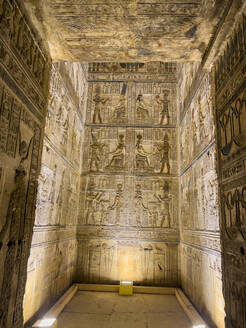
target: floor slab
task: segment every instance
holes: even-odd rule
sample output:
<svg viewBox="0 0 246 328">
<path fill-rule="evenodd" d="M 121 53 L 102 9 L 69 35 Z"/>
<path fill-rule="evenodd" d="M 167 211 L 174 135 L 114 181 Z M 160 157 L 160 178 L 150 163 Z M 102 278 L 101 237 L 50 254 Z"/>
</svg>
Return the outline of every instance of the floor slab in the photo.
<svg viewBox="0 0 246 328">
<path fill-rule="evenodd" d="M 96 328 L 178 328 L 192 328 L 192 324 L 184 312 L 174 295 L 159 295 L 135 294 L 132 296 L 120 296 L 116 293 L 108 292 L 97 292 L 79 291 L 67 305 L 58 318 L 58 328 L 81 328 L 85 327 Z"/>
</svg>

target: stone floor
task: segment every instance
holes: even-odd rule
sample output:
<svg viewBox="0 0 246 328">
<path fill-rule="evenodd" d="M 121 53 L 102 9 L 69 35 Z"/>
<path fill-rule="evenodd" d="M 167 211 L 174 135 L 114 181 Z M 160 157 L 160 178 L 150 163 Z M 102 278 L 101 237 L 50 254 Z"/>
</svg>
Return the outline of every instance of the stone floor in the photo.
<svg viewBox="0 0 246 328">
<path fill-rule="evenodd" d="M 79 291 L 73 298 L 60 315 L 58 321 L 58 328 L 124 328 L 191 328 L 192 325 L 182 309 L 175 296 L 168 295 L 135 294 L 132 296 L 120 296 L 116 293 L 104 292 L 91 292 Z"/>
</svg>

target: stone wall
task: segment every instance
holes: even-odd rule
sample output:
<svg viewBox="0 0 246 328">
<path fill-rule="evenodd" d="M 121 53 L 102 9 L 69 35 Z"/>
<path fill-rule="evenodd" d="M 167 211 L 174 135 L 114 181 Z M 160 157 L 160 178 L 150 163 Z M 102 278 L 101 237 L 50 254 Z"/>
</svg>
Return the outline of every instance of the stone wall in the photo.
<svg viewBox="0 0 246 328">
<path fill-rule="evenodd" d="M 213 327 L 224 327 L 221 267 L 221 253 L 219 227 L 218 198 L 218 185 L 216 167 L 215 130 L 214 126 L 211 75 L 205 72 L 196 64 L 182 64 L 179 82 L 179 102 L 180 124 L 179 129 L 180 159 L 180 222 L 181 244 L 181 277 L 182 287 L 201 313 Z"/>
<path fill-rule="evenodd" d="M 163 63 L 136 64 L 132 63 L 89 64 L 89 85 L 86 121 L 79 221 L 78 226 L 78 250 L 77 281 L 83 282 L 112 283 L 123 279 L 133 280 L 135 284 L 148 284 L 177 286 L 180 282 L 179 275 L 178 192 L 177 133 L 177 117 L 176 94 L 177 68 L 176 64 Z"/>
<path fill-rule="evenodd" d="M 36 312 L 52 303 L 73 281 L 76 265 L 77 250 L 76 233 L 79 200 L 80 180 L 82 157 L 81 153 L 83 138 L 84 107 L 87 95 L 87 65 L 76 63 L 70 64 L 66 63 L 52 64 L 50 92 L 44 138 L 41 171 L 39 182 L 35 223 L 30 257 L 28 263 L 28 272 L 26 290 L 24 302 L 24 316 L 25 322 L 33 317 Z"/>
<path fill-rule="evenodd" d="M 50 65 L 49 59 L 35 35 L 18 2 L 5 0 L 0 2 L 0 130 L 0 326 L 6 328 L 23 327 L 23 299 L 25 288 L 27 265 L 32 235 L 37 191 L 37 178 L 39 174 L 42 146 L 44 120 L 46 112 Z"/>
<path fill-rule="evenodd" d="M 246 131 L 246 5 L 244 1 L 243 14 L 239 13 L 234 17 L 231 34 L 224 43 L 224 46 L 214 67 L 215 99 L 218 153 L 221 218 L 221 232 L 223 263 L 223 288 L 225 300 L 226 318 L 226 327 L 231 328 L 241 327 L 246 328 L 246 233 Z"/>
</svg>

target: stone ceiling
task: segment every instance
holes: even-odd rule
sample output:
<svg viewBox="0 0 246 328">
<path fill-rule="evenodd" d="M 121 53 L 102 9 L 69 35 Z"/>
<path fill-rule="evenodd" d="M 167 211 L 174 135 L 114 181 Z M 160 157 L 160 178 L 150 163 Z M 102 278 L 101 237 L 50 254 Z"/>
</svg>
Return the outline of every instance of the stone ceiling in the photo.
<svg viewBox="0 0 246 328">
<path fill-rule="evenodd" d="M 93 62 L 97 61 L 132 62 L 159 61 L 199 61 L 205 51 L 212 34 L 224 10 L 227 0 L 68 0 L 23 0 L 25 4 L 39 29 L 43 30 L 43 37 L 48 40 L 48 44 L 53 60 L 80 61 Z"/>
</svg>

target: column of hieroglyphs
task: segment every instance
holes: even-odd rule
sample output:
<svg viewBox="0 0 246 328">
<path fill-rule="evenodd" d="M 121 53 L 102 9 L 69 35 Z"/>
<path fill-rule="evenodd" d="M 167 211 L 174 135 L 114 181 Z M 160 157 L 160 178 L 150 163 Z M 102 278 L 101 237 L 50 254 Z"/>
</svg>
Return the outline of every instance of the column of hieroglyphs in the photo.
<svg viewBox="0 0 246 328">
<path fill-rule="evenodd" d="M 217 135 L 219 176 L 221 217 L 221 234 L 223 265 L 223 288 L 225 300 L 226 320 L 226 327 L 230 328 L 239 327 L 246 328 L 246 308 L 245 304 L 246 294 L 246 283 L 245 279 L 246 269 L 246 175 L 246 63 L 246 5 L 244 2 L 244 8 L 232 19 L 235 23 L 230 34 L 223 47 L 214 66 L 214 80 L 215 108 Z"/>
</svg>

